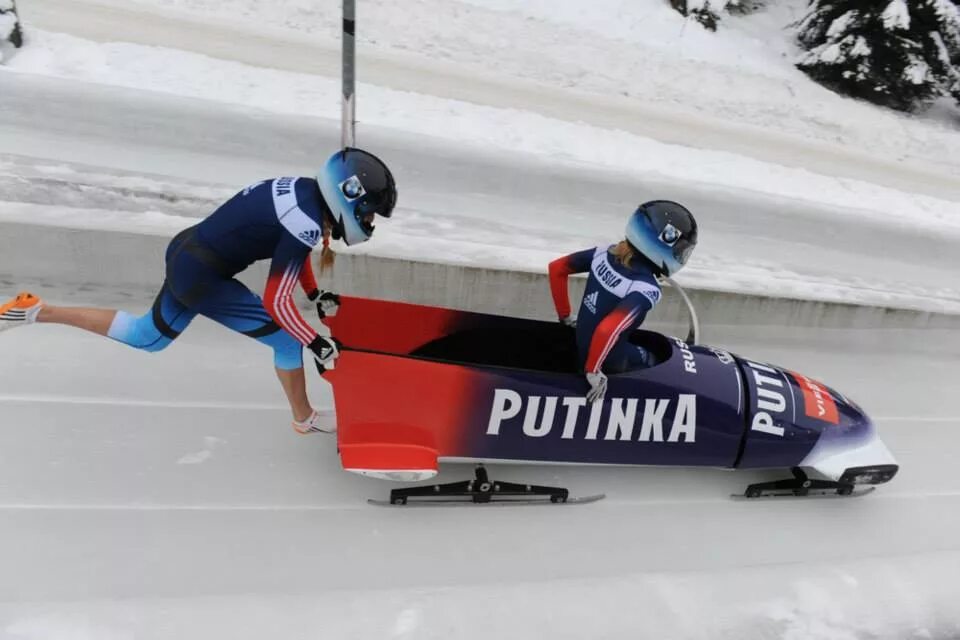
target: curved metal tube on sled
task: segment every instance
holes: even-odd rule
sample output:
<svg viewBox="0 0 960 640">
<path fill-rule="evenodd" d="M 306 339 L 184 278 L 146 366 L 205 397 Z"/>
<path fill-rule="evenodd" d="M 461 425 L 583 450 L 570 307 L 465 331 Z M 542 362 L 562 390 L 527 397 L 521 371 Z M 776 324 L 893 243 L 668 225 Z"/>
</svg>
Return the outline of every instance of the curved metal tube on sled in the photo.
<svg viewBox="0 0 960 640">
<path fill-rule="evenodd" d="M 690 314 L 690 319 L 688 332 L 686 342 L 692 345 L 699 344 L 700 332 L 699 322 L 697 314 L 692 302 L 684 289 L 669 276 L 664 276 L 662 279 L 672 287 L 676 289 L 682 298 Z"/>
</svg>

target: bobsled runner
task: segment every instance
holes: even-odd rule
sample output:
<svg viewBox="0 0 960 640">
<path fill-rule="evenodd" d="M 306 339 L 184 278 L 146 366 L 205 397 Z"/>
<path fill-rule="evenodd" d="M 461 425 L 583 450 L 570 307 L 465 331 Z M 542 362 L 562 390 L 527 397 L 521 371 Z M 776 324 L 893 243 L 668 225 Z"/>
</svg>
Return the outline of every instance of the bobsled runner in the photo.
<svg viewBox="0 0 960 640">
<path fill-rule="evenodd" d="M 578 368 L 574 330 L 559 323 L 468 312 L 412 304 L 343 296 L 337 314 L 324 320 L 343 347 L 335 368 L 323 374 L 332 385 L 338 423 L 338 448 L 343 469 L 367 476 L 407 482 L 434 478 L 440 461 L 682 466 L 790 470 L 790 478 L 747 486 L 742 497 L 833 495 L 858 495 L 868 485 L 888 482 L 899 469 L 868 416 L 852 400 L 803 374 L 741 357 L 721 349 L 695 344 L 696 329 L 684 340 L 640 329 L 628 338 L 655 356 L 655 366 L 611 375 L 603 402 L 586 402 L 587 382 Z M 390 504 L 405 504 L 420 499 L 459 499 L 483 503 L 501 500 L 573 502 L 566 489 L 491 481 L 481 466 L 473 480 L 392 490 Z"/>
</svg>

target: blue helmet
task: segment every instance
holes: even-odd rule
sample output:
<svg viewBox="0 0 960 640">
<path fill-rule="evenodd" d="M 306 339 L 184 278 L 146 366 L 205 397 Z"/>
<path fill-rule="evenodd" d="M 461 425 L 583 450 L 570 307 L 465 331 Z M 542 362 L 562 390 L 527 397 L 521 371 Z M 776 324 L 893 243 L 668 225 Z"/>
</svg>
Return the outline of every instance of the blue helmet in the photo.
<svg viewBox="0 0 960 640">
<path fill-rule="evenodd" d="M 348 147 L 333 154 L 319 172 L 316 178 L 321 192 L 334 220 L 334 226 L 331 233 L 335 239 L 341 239 L 349 245 L 359 244 L 368 240 L 374 231 L 374 214 L 390 218 L 396 202 L 397 192 L 393 176 L 385 164 L 375 156 L 363 150 Z"/>
<path fill-rule="evenodd" d="M 686 263 L 697 243 L 697 224 L 691 212 L 683 206 L 675 202 L 666 200 L 659 200 L 643 203 L 631 216 L 626 227 L 626 239 L 635 250 L 645 257 L 663 274 L 669 276 L 679 271 Z"/>
</svg>

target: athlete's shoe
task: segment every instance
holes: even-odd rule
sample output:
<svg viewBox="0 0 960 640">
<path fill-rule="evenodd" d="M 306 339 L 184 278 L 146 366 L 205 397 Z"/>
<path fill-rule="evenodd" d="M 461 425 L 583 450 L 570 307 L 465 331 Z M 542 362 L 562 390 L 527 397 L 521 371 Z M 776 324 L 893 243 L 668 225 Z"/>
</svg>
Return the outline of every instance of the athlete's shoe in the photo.
<svg viewBox="0 0 960 640">
<path fill-rule="evenodd" d="M 0 332 L 9 329 L 34 323 L 44 305 L 41 299 L 30 293 L 25 292 L 19 294 L 13 299 L 0 306 Z"/>
<path fill-rule="evenodd" d="M 301 422 L 294 421 L 292 425 L 295 431 L 302 435 L 321 432 L 326 433 L 335 433 L 337 429 L 335 415 L 331 412 L 323 412 L 313 411 L 311 415 L 305 420 Z"/>
</svg>

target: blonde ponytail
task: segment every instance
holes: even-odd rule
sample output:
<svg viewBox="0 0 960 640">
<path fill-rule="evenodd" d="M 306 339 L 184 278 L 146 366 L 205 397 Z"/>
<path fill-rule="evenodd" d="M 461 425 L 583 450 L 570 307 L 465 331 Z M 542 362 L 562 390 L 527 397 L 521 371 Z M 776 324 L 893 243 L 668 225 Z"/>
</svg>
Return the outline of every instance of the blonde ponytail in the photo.
<svg viewBox="0 0 960 640">
<path fill-rule="evenodd" d="M 323 232 L 322 245 L 319 260 L 319 270 L 321 275 L 328 271 L 332 271 L 334 266 L 336 253 L 330 247 L 330 233 L 331 224 L 327 224 Z"/>
<path fill-rule="evenodd" d="M 611 249 L 611 254 L 624 266 L 630 266 L 635 256 L 635 252 L 632 246 L 625 240 L 621 241 Z"/>
<path fill-rule="evenodd" d="M 325 242 L 321 251 L 319 262 L 320 268 L 320 273 L 324 275 L 328 270 L 332 271 L 335 263 L 335 253 L 329 246 L 329 242 Z"/>
</svg>

